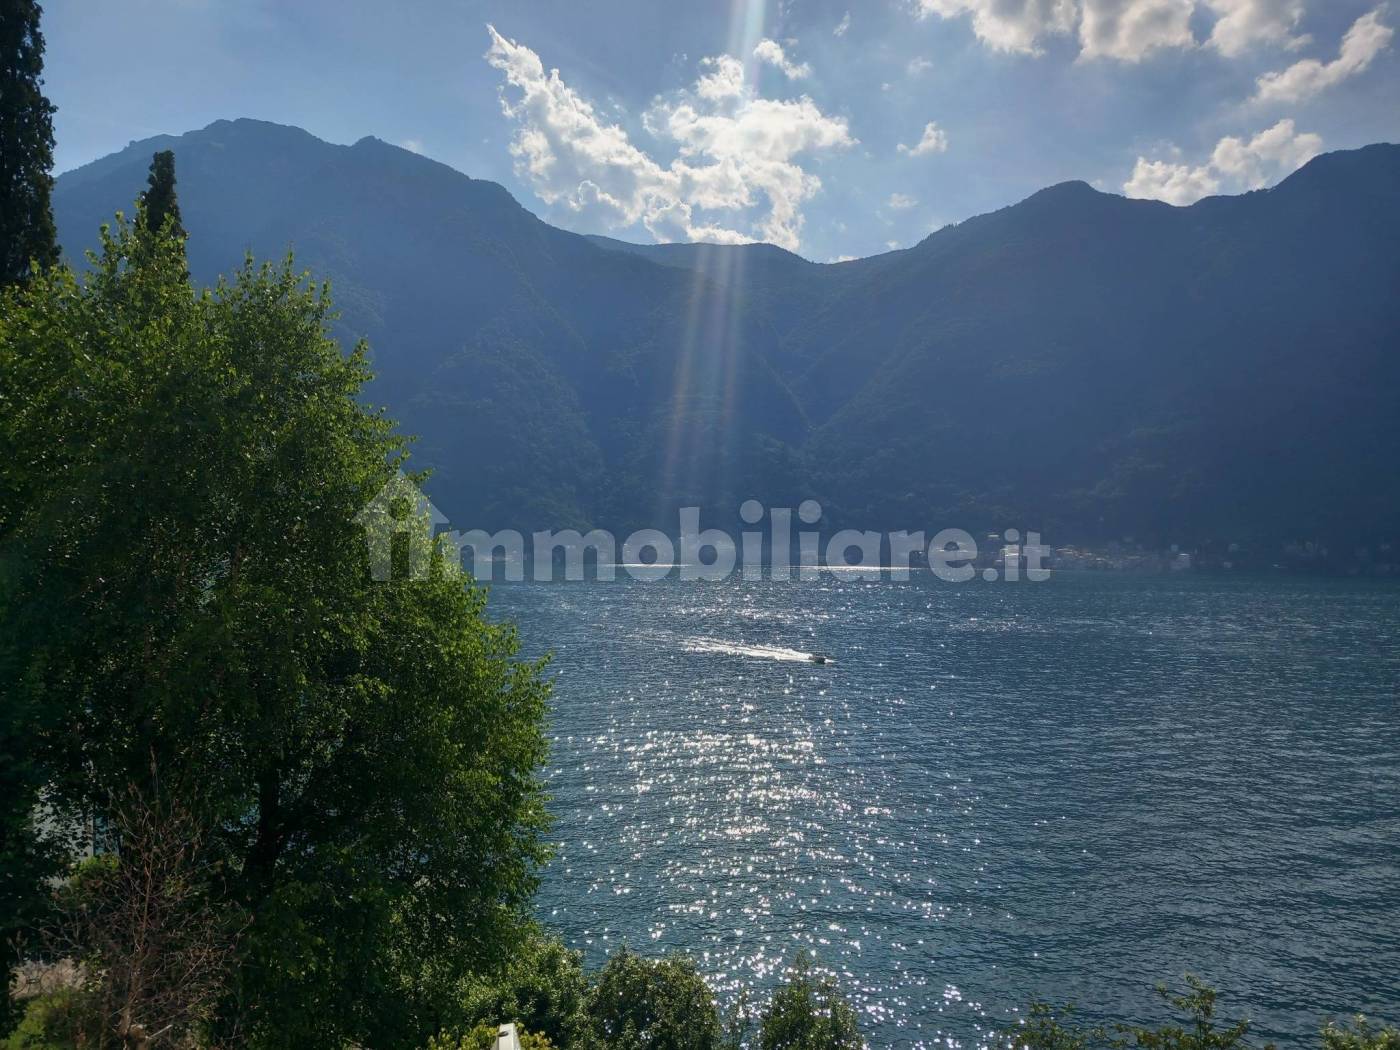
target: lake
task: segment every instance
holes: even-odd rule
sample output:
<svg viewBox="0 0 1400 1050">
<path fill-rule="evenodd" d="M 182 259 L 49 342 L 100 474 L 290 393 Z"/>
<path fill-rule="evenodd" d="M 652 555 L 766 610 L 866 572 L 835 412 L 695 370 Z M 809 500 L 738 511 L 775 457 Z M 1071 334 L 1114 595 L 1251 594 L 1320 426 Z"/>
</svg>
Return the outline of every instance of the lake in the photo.
<svg viewBox="0 0 1400 1050">
<path fill-rule="evenodd" d="M 810 948 L 858 1007 L 872 1047 L 974 1046 L 1033 999 L 1076 1002 L 1084 1018 L 1160 1019 L 1152 987 L 1192 970 L 1220 990 L 1224 1017 L 1251 1016 L 1257 1033 L 1289 1046 L 1314 1045 L 1323 1019 L 1358 1012 L 1400 1022 L 1400 587 L 1371 581 L 1059 573 L 1049 582 L 950 585 L 922 572 L 909 581 L 514 583 L 492 587 L 492 614 L 519 622 L 527 654 L 554 651 L 551 784 L 558 850 L 538 898 L 541 917 L 594 964 L 623 942 L 644 953 L 686 950 L 723 997 L 742 987 L 769 988 L 797 948 Z"/>
</svg>

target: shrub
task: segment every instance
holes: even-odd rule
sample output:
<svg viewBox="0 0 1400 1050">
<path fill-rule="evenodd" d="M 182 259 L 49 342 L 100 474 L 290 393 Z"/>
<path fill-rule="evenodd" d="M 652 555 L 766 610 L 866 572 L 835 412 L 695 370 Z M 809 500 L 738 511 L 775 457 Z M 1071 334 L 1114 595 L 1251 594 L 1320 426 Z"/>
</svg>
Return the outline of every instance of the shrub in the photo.
<svg viewBox="0 0 1400 1050">
<path fill-rule="evenodd" d="M 91 1015 L 91 1009 L 82 993 L 76 989 L 64 988 L 29 1000 L 19 1024 L 0 1045 L 5 1050 L 70 1050 L 84 1042 L 82 1030 L 85 1018 Z"/>
<path fill-rule="evenodd" d="M 1323 1050 L 1400 1050 L 1400 1030 L 1390 1027 L 1373 1028 L 1364 1017 L 1358 1017 L 1352 1022 L 1343 1026 L 1330 1021 L 1322 1031 Z"/>
<path fill-rule="evenodd" d="M 1033 1004 L 1025 1023 L 1003 1034 L 1007 1045 L 1022 1050 L 1121 1050 L 1130 1046 L 1154 1050 L 1245 1050 L 1252 1045 L 1247 1041 L 1249 1021 L 1240 1020 L 1224 1028 L 1217 1027 L 1215 1016 L 1216 992 L 1188 973 L 1186 992 L 1177 994 L 1160 985 L 1157 993 L 1177 1011 L 1186 1015 L 1187 1025 L 1170 1024 L 1157 1028 L 1120 1024 L 1110 1026 L 1080 1027 L 1072 1022 L 1073 1007 L 1055 1008 L 1043 1003 Z M 1267 1044 L 1263 1050 L 1272 1050 L 1272 1044 Z"/>
<path fill-rule="evenodd" d="M 715 1050 L 723 1046 L 722 1027 L 714 998 L 690 961 L 677 955 L 658 960 L 647 960 L 624 948 L 615 953 L 600 972 L 589 995 L 587 1026 L 582 1046 L 588 1050 Z"/>
<path fill-rule="evenodd" d="M 762 1016 L 758 1045 L 763 1050 L 860 1050 L 864 1045 L 859 1032 L 855 1010 L 842 998 L 833 980 L 828 976 L 814 976 L 810 957 L 802 951 L 794 961 L 783 986 L 779 988 Z"/>
<path fill-rule="evenodd" d="M 428 1050 L 495 1050 L 499 1027 L 494 1024 L 482 1024 L 474 1027 L 461 1036 L 442 1035 L 429 1041 Z M 522 1050 L 555 1050 L 555 1044 L 546 1036 L 532 1034 L 518 1026 L 517 1030 Z"/>
<path fill-rule="evenodd" d="M 556 1046 L 569 1047 L 580 1039 L 587 1023 L 588 982 L 579 953 L 569 950 L 557 939 L 536 933 L 514 952 L 501 972 L 482 976 L 469 982 L 463 1001 L 464 1025 L 494 1024 L 498 1021 L 514 1021 L 524 1029 L 547 1038 Z"/>
</svg>

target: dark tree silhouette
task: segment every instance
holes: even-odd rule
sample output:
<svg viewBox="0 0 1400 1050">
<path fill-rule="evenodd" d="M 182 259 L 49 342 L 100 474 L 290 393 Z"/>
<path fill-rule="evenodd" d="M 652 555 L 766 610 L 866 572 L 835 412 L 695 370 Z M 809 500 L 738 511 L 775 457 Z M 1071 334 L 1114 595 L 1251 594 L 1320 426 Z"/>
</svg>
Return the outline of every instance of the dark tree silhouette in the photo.
<svg viewBox="0 0 1400 1050">
<path fill-rule="evenodd" d="M 154 153 L 148 180 L 148 187 L 140 196 L 145 209 L 145 223 L 150 230 L 159 232 L 164 229 L 167 219 L 173 220 L 169 232 L 174 236 L 183 238 L 186 234 L 182 224 L 176 190 L 175 161 L 173 150 Z"/>
<path fill-rule="evenodd" d="M 0 8 L 0 284 L 7 285 L 23 281 L 33 260 L 46 267 L 57 262 L 59 254 L 51 209 L 53 132 L 51 119 L 55 109 L 42 92 L 44 40 L 39 28 L 42 7 L 34 0 L 7 0 Z"/>
</svg>

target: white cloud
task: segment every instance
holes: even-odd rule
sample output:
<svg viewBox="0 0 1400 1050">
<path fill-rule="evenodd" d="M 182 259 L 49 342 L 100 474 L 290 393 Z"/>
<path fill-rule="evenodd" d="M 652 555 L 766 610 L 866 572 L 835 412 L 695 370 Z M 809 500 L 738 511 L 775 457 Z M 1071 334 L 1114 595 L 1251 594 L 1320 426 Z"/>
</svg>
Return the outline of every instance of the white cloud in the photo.
<svg viewBox="0 0 1400 1050">
<path fill-rule="evenodd" d="M 1218 15 L 1207 43 L 1225 56 L 1233 57 L 1258 44 L 1280 45 L 1291 50 L 1306 45 L 1309 37 L 1293 35 L 1304 12 L 1304 0 L 1206 0 L 1207 6 Z"/>
<path fill-rule="evenodd" d="M 909 76 L 914 77 L 920 76 L 925 72 L 932 68 L 933 64 L 929 59 L 921 57 L 916 57 L 907 63 L 906 70 Z"/>
<path fill-rule="evenodd" d="M 896 192 L 891 194 L 886 203 L 889 208 L 896 210 L 905 210 L 915 207 L 918 203 L 916 199 L 908 195 Z"/>
<path fill-rule="evenodd" d="M 1284 119 L 1246 142 L 1236 137 L 1223 138 L 1212 153 L 1211 167 L 1222 173 L 1236 185 L 1245 189 L 1260 189 L 1276 178 L 1289 175 L 1322 152 L 1323 141 L 1319 135 L 1312 133 L 1298 133 L 1292 119 Z"/>
<path fill-rule="evenodd" d="M 411 138 L 400 141 L 400 146 L 409 151 L 416 154 L 422 154 L 423 150 L 423 145 L 421 140 Z"/>
<path fill-rule="evenodd" d="M 897 152 L 913 157 L 934 153 L 946 152 L 948 145 L 947 134 L 934 122 L 930 121 L 924 127 L 921 138 L 915 145 L 911 146 L 902 143 L 897 146 Z"/>
<path fill-rule="evenodd" d="M 1226 190 L 1238 191 L 1259 189 L 1293 172 L 1321 152 L 1323 144 L 1321 137 L 1311 133 L 1298 133 L 1292 120 L 1286 118 L 1247 141 L 1236 137 L 1221 138 L 1208 161 L 1198 167 L 1176 161 L 1152 160 L 1139 156 L 1132 174 L 1123 187 L 1128 197 L 1160 200 L 1179 206 L 1192 204 L 1204 197 Z"/>
<path fill-rule="evenodd" d="M 764 38 L 754 49 L 753 54 L 759 61 L 768 63 L 783 72 L 788 79 L 801 79 L 811 75 L 811 67 L 805 63 L 796 64 L 790 61 L 781 45 L 772 39 Z"/>
<path fill-rule="evenodd" d="M 1194 48 L 1197 44 L 1190 25 L 1197 11 L 1208 11 L 1217 16 L 1207 43 L 1223 55 L 1235 56 L 1257 42 L 1295 48 L 1304 44 L 1307 38 L 1293 35 L 1306 0 L 915 0 L 918 15 L 946 18 L 970 16 L 972 30 L 978 39 L 995 50 L 1039 55 L 1047 38 L 1076 36 L 1083 58 L 1109 58 L 1135 63 L 1161 48 Z"/>
<path fill-rule="evenodd" d="M 1150 161 L 1139 155 L 1132 175 L 1123 187 L 1126 195 L 1131 198 L 1160 200 L 1178 206 L 1188 205 L 1220 191 L 1220 182 L 1207 166 L 1197 167 L 1160 160 Z"/>
<path fill-rule="evenodd" d="M 1130 62 L 1139 61 L 1156 48 L 1195 46 L 1190 23 L 1195 0 L 1083 0 L 1079 32 L 1082 57 L 1108 57 Z"/>
<path fill-rule="evenodd" d="M 851 255 L 838 255 L 828 260 L 832 263 L 841 263 L 855 261 L 858 257 Z"/>
<path fill-rule="evenodd" d="M 1266 74 L 1258 79 L 1256 98 L 1261 101 L 1295 102 L 1309 98 L 1366 69 L 1389 44 L 1394 34 L 1393 30 L 1380 21 L 1382 6 L 1358 19 L 1344 36 L 1337 58 L 1326 63 L 1313 59 L 1302 60 L 1280 72 Z"/>
<path fill-rule="evenodd" d="M 717 57 L 701 59 L 701 66 L 709 71 L 697 79 L 694 89 L 696 94 L 701 98 L 711 102 L 735 101 L 742 98 L 746 89 L 743 64 L 737 59 L 728 55 L 722 55 Z"/>
<path fill-rule="evenodd" d="M 833 30 L 833 35 L 837 37 L 843 37 L 849 30 L 851 23 L 851 16 L 848 10 Z"/>
<path fill-rule="evenodd" d="M 919 14 L 924 17 L 935 15 L 945 19 L 971 15 L 973 31 L 978 39 L 996 50 L 1029 53 L 1039 53 L 1039 40 L 1046 35 L 1067 33 L 1073 29 L 1077 14 L 1077 0 L 917 0 Z"/>
<path fill-rule="evenodd" d="M 657 101 L 643 118 L 647 131 L 676 145 L 677 157 L 666 166 L 632 143 L 622 126 L 605 122 L 591 104 L 563 81 L 557 69 L 546 72 L 538 55 L 528 47 L 505 38 L 488 25 L 492 44 L 485 59 L 504 74 L 502 110 L 519 125 L 511 145 L 517 171 L 546 203 L 598 215 L 617 227 L 640 223 L 659 240 L 685 239 L 739 242 L 759 238 L 793 250 L 799 247 L 803 217 L 800 206 L 821 188 L 820 180 L 796 162 L 801 155 L 845 148 L 855 144 L 844 119 L 823 114 L 811 99 L 777 100 L 759 98 L 744 77 L 742 63 L 727 54 L 704 60 L 702 74 L 690 90 Z M 722 213 L 703 218 L 698 212 Z"/>
</svg>

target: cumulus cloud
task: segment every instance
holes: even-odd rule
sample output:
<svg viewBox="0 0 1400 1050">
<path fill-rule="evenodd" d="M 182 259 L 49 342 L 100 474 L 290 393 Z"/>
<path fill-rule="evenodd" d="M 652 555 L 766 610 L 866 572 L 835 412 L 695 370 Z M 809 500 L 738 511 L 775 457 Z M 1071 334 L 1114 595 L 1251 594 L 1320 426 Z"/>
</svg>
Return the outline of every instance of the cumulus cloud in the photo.
<svg viewBox="0 0 1400 1050">
<path fill-rule="evenodd" d="M 640 223 L 658 240 L 688 239 L 736 243 L 760 238 L 793 250 L 799 247 L 803 218 L 801 205 L 821 189 L 820 179 L 797 163 L 801 156 L 854 146 L 846 120 L 824 114 L 809 97 L 778 101 L 758 97 L 737 58 L 725 55 L 703 60 L 701 75 L 691 89 L 655 102 L 642 121 L 650 134 L 675 146 L 676 158 L 665 166 L 631 142 L 625 129 L 604 119 L 587 100 L 563 81 L 557 68 L 546 72 L 537 53 L 487 27 L 492 41 L 485 59 L 503 74 L 502 111 L 518 125 L 511 147 L 517 171 L 546 203 L 598 215 L 616 227 Z"/>
<path fill-rule="evenodd" d="M 948 144 L 947 134 L 934 122 L 930 121 L 925 125 L 920 139 L 913 147 L 902 143 L 896 147 L 899 153 L 914 157 L 935 153 L 947 152 Z"/>
<path fill-rule="evenodd" d="M 1040 54 L 1046 38 L 1076 35 L 1082 57 L 1138 62 L 1157 49 L 1196 47 L 1191 20 L 1199 10 L 1216 16 L 1207 43 L 1222 54 L 1234 56 L 1258 42 L 1291 47 L 1301 46 L 1307 39 L 1293 34 L 1303 11 L 1304 0 L 916 0 L 916 10 L 922 16 L 969 17 L 974 34 L 986 45 L 1000 51 Z"/>
<path fill-rule="evenodd" d="M 1226 190 L 1238 191 L 1259 189 L 1291 173 L 1320 153 L 1323 145 L 1321 137 L 1311 133 L 1299 133 L 1291 119 L 1285 119 L 1247 140 L 1236 137 L 1221 138 L 1205 165 L 1194 166 L 1177 161 L 1151 160 L 1140 156 L 1123 190 L 1129 197 L 1161 200 L 1179 206 L 1192 204 L 1204 197 Z"/>
<path fill-rule="evenodd" d="M 1080 34 L 1081 54 L 1086 58 L 1107 57 L 1130 62 L 1137 62 L 1155 49 L 1167 47 L 1190 47 L 1195 44 L 1190 25 L 1195 0 L 1084 0 L 1081 6 Z"/>
<path fill-rule="evenodd" d="M 1337 59 L 1324 63 L 1315 59 L 1302 60 L 1282 71 L 1266 74 L 1258 79 L 1256 98 L 1260 101 L 1295 102 L 1309 98 L 1367 69 L 1375 58 L 1388 46 L 1393 36 L 1393 30 L 1380 21 L 1384 8 L 1380 7 L 1358 19 L 1344 36 Z"/>
<path fill-rule="evenodd" d="M 886 203 L 888 207 L 894 210 L 906 210 L 915 207 L 918 203 L 916 199 L 911 196 L 896 192 L 891 194 Z"/>
<path fill-rule="evenodd" d="M 1123 187 L 1126 195 L 1132 198 L 1160 200 L 1178 206 L 1188 205 L 1220 191 L 1220 182 L 1208 166 L 1194 167 L 1185 164 L 1159 160 L 1149 160 L 1139 155 L 1132 175 Z"/>
<path fill-rule="evenodd" d="M 1304 12 L 1304 0 L 1207 0 L 1207 6 L 1218 15 L 1207 43 L 1223 55 L 1233 57 L 1258 44 L 1274 44 L 1291 50 L 1305 45 L 1309 39 L 1294 32 Z"/>
<path fill-rule="evenodd" d="M 1047 35 L 1068 33 L 1074 28 L 1078 13 L 1076 0 L 917 0 L 919 13 L 923 16 L 935 15 L 947 19 L 969 14 L 976 37 L 995 50 L 1031 53 L 1038 53 L 1040 39 Z"/>
<path fill-rule="evenodd" d="M 780 70 L 788 79 L 801 79 L 811 75 L 811 67 L 805 63 L 794 63 L 789 60 L 782 46 L 772 39 L 765 38 L 754 48 L 753 55 L 760 61 L 771 65 Z"/>
</svg>

